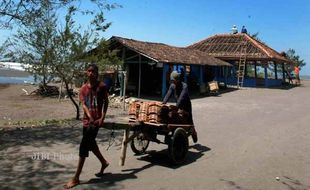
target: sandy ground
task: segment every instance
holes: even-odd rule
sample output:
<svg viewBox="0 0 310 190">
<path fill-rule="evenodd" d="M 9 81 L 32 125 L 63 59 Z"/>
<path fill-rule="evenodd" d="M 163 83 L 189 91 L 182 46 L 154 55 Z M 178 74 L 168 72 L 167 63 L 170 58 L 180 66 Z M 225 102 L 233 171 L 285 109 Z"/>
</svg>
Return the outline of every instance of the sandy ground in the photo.
<svg viewBox="0 0 310 190">
<path fill-rule="evenodd" d="M 111 131 L 102 128 L 97 139 L 100 149 L 111 164 L 106 170 L 107 174 L 102 178 L 97 178 L 93 175 L 99 170 L 100 165 L 92 153 L 86 162 L 81 177 L 82 184 L 74 189 L 129 189 L 142 190 L 146 189 L 167 190 L 207 189 L 216 190 L 229 190 L 233 189 L 246 190 L 267 189 L 310 190 L 310 130 L 309 126 L 310 118 L 309 107 L 310 81 L 304 81 L 302 86 L 288 89 L 245 89 L 224 93 L 217 97 L 198 98 L 193 100 L 193 111 L 195 124 L 198 132 L 199 140 L 196 145 L 190 140 L 190 147 L 186 162 L 178 167 L 169 165 L 167 154 L 167 145 L 151 143 L 148 149 L 148 154 L 140 156 L 135 156 L 129 147 L 125 167 L 117 166 L 120 154 L 120 143 L 122 136 L 122 131 L 115 131 L 116 138 L 110 138 Z M 81 136 L 81 124 L 78 122 L 74 124 L 59 126 L 51 126 L 0 131 L 0 189 L 61 189 L 63 184 L 74 174 L 77 163 L 78 148 Z M 74 113 L 70 102 L 47 99 L 35 99 L 23 96 L 17 101 L 12 89 L 11 97 L 6 97 L 0 89 L 1 107 L 1 117 L 10 117 L 14 119 L 31 117 L 41 119 L 47 116 L 54 117 L 72 117 L 70 110 Z M 9 86 L 4 92 L 10 92 Z M 48 106 L 42 104 L 49 102 Z M 16 114 L 16 110 L 22 111 Z"/>
<path fill-rule="evenodd" d="M 37 88 L 37 86 L 31 85 L 0 85 L 0 101 L 1 99 L 0 108 L 0 126 L 7 126 L 10 122 L 12 123 L 18 121 L 44 120 L 56 119 L 60 119 L 75 118 L 75 109 L 73 105 L 69 99 L 63 99 L 62 98 L 60 102 L 57 97 L 51 98 L 43 98 L 43 97 L 28 95 L 27 97 L 26 93 L 30 94 L 32 92 Z"/>
</svg>

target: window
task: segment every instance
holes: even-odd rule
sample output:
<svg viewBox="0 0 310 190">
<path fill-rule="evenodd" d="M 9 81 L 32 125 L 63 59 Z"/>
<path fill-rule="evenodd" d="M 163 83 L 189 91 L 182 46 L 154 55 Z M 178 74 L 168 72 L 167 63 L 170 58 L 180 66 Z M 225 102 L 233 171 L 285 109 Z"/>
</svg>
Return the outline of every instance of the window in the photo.
<svg viewBox="0 0 310 190">
<path fill-rule="evenodd" d="M 277 65 L 277 75 L 278 79 L 283 79 L 283 72 L 282 63 L 280 64 L 279 62 Z"/>
<path fill-rule="evenodd" d="M 253 64 L 246 64 L 246 77 L 253 78 L 255 78 L 255 65 Z"/>
<path fill-rule="evenodd" d="M 256 69 L 257 69 L 256 73 L 257 71 L 257 78 L 265 78 L 265 73 L 264 68 L 261 64 L 257 64 Z"/>
<path fill-rule="evenodd" d="M 275 64 L 273 62 L 269 62 L 271 63 L 268 63 L 267 68 L 267 75 L 268 79 L 275 79 Z"/>
</svg>

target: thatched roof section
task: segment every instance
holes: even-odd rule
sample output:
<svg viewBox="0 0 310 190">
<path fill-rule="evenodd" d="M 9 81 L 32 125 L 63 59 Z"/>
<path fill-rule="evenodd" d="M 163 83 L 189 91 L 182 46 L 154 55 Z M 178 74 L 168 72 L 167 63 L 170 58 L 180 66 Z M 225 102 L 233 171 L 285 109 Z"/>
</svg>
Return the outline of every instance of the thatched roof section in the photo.
<svg viewBox="0 0 310 190">
<path fill-rule="evenodd" d="M 215 66 L 231 66 L 231 64 L 221 60 L 208 55 L 208 54 L 201 51 L 185 48 L 181 48 L 167 45 L 162 43 L 158 43 L 146 42 L 114 36 L 109 40 L 113 43 L 119 43 L 124 46 L 153 60 L 157 62 L 165 63 L 186 64 L 208 65 Z"/>
<path fill-rule="evenodd" d="M 280 62 L 293 63 L 292 61 L 283 56 L 278 52 L 259 41 L 244 33 L 240 33 L 236 34 L 221 34 L 212 36 L 199 42 L 192 44 L 186 48 L 198 50 L 205 52 L 214 57 L 225 60 L 239 60 L 241 55 L 241 46 L 242 42 L 246 43 L 246 54 L 247 60 L 256 61 L 261 61 L 265 62 L 272 61 Z"/>
</svg>

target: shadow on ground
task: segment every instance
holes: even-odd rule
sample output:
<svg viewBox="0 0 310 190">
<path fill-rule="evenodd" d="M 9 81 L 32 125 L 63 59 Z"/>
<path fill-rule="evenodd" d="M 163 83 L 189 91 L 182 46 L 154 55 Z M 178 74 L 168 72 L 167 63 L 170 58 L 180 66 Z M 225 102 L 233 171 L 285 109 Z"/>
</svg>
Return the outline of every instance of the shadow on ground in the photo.
<svg viewBox="0 0 310 190">
<path fill-rule="evenodd" d="M 69 165 L 70 161 L 66 162 L 60 162 L 54 159 L 47 159 L 41 158 L 40 160 L 33 158 L 33 152 L 42 150 L 46 152 L 59 149 L 57 146 L 65 147 L 60 151 L 66 151 L 78 148 L 81 138 L 82 127 L 80 123 L 72 126 L 49 126 L 30 128 L 17 128 L 13 130 L 9 130 L 1 131 L 0 136 L 0 179 L 1 189 L 56 189 L 62 186 L 65 178 L 74 174 L 76 168 Z M 138 160 L 146 161 L 147 164 L 140 168 L 136 168 L 124 170 L 120 173 L 109 173 L 102 178 L 94 178 L 83 184 L 92 184 L 89 188 L 93 189 L 105 187 L 110 189 L 121 188 L 120 181 L 137 178 L 136 173 L 143 171 L 156 165 L 158 165 L 174 169 L 193 163 L 204 155 L 211 148 L 198 144 L 190 146 L 186 161 L 181 165 L 171 165 L 169 159 L 166 146 L 162 151 L 149 151 L 147 154 L 137 157 Z M 101 129 L 98 134 L 97 143 L 108 143 L 111 139 L 111 130 Z M 115 136 L 113 145 L 120 148 L 123 131 L 114 131 Z"/>
<path fill-rule="evenodd" d="M 74 173 L 76 168 L 66 164 L 61 164 L 54 159 L 52 159 L 52 154 L 48 158 L 41 155 L 39 159 L 34 157 L 34 151 L 41 150 L 45 150 L 48 154 L 48 151 L 53 150 L 60 144 L 66 147 L 60 150 L 66 152 L 70 148 L 77 150 L 82 136 L 82 127 L 80 123 L 72 126 L 49 126 L 30 128 L 17 128 L 13 130 L 4 130 L 0 131 L 0 179 L 1 189 L 52 189 L 63 185 L 64 181 L 64 176 L 72 176 Z M 98 143 L 103 142 L 108 142 L 110 138 L 110 130 L 101 129 L 98 134 Z M 115 144 L 120 144 L 122 136 L 120 131 L 115 131 Z"/>
<path fill-rule="evenodd" d="M 243 187 L 235 182 L 230 180 L 221 179 L 219 180 L 227 184 L 230 188 L 228 189 L 232 189 L 245 190 L 250 190 L 247 188 Z"/>
<path fill-rule="evenodd" d="M 280 180 L 283 185 L 287 187 L 287 189 L 292 190 L 310 190 L 310 186 L 308 185 L 303 184 L 300 180 L 294 179 L 293 177 L 283 176 L 284 177 Z"/>
<path fill-rule="evenodd" d="M 210 151 L 211 149 L 207 147 L 200 144 L 196 144 L 194 145 L 189 147 L 189 150 L 186 161 L 182 164 L 178 165 L 175 165 L 171 164 L 170 159 L 169 161 L 167 149 L 160 151 L 149 151 L 144 155 L 138 157 L 137 159 L 140 160 L 145 161 L 148 163 L 142 167 L 124 170 L 122 170 L 122 173 L 108 173 L 101 178 L 94 178 L 82 184 L 92 184 L 91 189 L 107 188 L 110 187 L 120 181 L 131 179 L 135 179 L 137 178 L 136 174 L 150 168 L 154 166 L 161 165 L 159 166 L 167 167 L 172 169 L 176 169 L 194 162 L 200 158 L 206 153 L 204 152 Z M 118 186 L 119 188 L 119 183 Z"/>
<path fill-rule="evenodd" d="M 196 144 L 191 146 L 190 145 L 185 162 L 182 164 L 176 165 L 172 164 L 170 159 L 168 155 L 168 147 L 160 151 L 148 151 L 147 154 L 137 158 L 137 159 L 149 162 L 152 165 L 159 165 L 165 167 L 171 168 L 172 169 L 176 169 L 183 166 L 188 165 L 194 162 L 203 156 L 205 153 L 206 152 L 211 150 L 210 148 L 200 144 Z"/>
</svg>

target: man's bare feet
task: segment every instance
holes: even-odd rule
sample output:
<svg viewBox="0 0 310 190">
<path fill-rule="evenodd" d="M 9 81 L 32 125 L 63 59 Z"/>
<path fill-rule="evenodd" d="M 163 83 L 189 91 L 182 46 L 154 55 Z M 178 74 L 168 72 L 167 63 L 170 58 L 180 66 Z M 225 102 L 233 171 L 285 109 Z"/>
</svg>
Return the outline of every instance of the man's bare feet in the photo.
<svg viewBox="0 0 310 190">
<path fill-rule="evenodd" d="M 74 187 L 80 183 L 79 179 L 73 178 L 68 182 L 68 183 L 63 186 L 65 189 L 69 189 Z"/>
<path fill-rule="evenodd" d="M 104 171 L 109 165 L 109 163 L 107 162 L 103 165 L 102 166 L 100 172 L 95 174 L 96 177 L 102 177 L 104 175 Z"/>
</svg>

